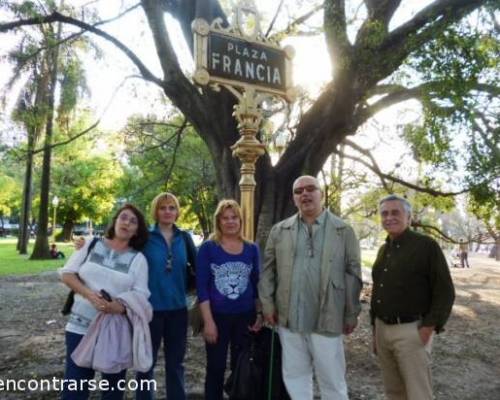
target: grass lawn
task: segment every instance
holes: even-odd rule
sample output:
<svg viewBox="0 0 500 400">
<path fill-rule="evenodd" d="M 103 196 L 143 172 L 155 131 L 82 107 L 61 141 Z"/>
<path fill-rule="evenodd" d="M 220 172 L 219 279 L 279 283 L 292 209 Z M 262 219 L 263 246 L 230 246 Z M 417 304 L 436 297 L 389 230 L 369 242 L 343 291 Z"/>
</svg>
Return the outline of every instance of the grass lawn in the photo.
<svg viewBox="0 0 500 400">
<path fill-rule="evenodd" d="M 41 272 L 54 270 L 64 265 L 65 260 L 29 260 L 29 256 L 31 252 L 35 240 L 31 240 L 28 250 L 28 255 L 19 255 L 16 249 L 16 238 L 0 238 L 0 276 L 11 275 L 34 274 Z M 366 267 L 371 267 L 377 252 L 362 250 L 362 265 Z M 72 243 L 67 243 L 57 242 L 57 248 L 66 255 L 66 259 L 73 253 L 74 248 Z"/>
<path fill-rule="evenodd" d="M 16 249 L 17 238 L 2 238 L 0 241 L 0 276 L 11 275 L 34 274 L 45 271 L 51 271 L 63 266 L 65 261 L 64 259 L 50 260 L 29 260 L 29 256 L 33 248 L 34 240 L 31 240 L 28 249 L 28 255 L 19 255 Z M 57 244 L 58 249 L 64 253 L 66 258 L 74 252 L 72 243 L 58 243 Z"/>
</svg>

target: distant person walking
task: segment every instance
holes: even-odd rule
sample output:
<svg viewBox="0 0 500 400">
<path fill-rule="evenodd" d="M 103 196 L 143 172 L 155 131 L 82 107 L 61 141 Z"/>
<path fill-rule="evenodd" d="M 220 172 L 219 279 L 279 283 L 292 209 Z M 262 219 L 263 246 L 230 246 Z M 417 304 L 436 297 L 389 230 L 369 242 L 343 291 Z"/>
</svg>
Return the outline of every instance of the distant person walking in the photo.
<svg viewBox="0 0 500 400">
<path fill-rule="evenodd" d="M 468 269 L 470 266 L 468 260 L 468 243 L 465 242 L 464 239 L 461 239 L 459 245 L 459 252 L 461 267 L 464 268 L 466 264 Z"/>
</svg>

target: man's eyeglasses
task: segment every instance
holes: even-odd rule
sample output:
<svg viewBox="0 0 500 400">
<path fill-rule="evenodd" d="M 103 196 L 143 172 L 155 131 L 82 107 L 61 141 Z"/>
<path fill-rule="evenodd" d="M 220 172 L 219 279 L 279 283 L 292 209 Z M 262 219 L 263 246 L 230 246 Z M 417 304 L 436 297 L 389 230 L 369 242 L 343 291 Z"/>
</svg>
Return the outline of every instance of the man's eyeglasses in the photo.
<svg viewBox="0 0 500 400">
<path fill-rule="evenodd" d="M 306 185 L 308 186 L 298 187 L 294 188 L 293 191 L 294 194 L 299 195 L 303 193 L 305 191 L 309 193 L 311 193 L 319 189 L 314 185 Z"/>
</svg>

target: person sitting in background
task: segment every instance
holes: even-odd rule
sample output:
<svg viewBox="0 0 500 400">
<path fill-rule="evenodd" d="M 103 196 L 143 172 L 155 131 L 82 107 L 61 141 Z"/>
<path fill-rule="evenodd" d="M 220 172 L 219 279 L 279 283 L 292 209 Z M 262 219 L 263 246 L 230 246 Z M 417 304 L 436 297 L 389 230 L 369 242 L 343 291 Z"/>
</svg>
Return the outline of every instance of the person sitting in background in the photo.
<svg viewBox="0 0 500 400">
<path fill-rule="evenodd" d="M 50 254 L 52 259 L 64 259 L 65 257 L 64 253 L 60 251 L 59 252 L 55 243 L 53 245 L 52 243 L 50 250 Z"/>
</svg>

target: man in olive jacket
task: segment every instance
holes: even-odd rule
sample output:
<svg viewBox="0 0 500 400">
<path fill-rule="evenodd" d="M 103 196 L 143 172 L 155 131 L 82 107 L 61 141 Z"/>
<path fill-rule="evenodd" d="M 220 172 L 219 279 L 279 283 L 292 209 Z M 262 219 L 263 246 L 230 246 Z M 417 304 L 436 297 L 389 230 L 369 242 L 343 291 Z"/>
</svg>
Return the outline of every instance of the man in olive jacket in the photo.
<svg viewBox="0 0 500 400">
<path fill-rule="evenodd" d="M 265 319 L 272 324 L 277 324 L 283 350 L 282 354 L 283 378 L 292 400 L 308 400 L 313 398 L 313 367 L 316 374 L 323 400 L 343 400 L 348 399 L 345 377 L 345 360 L 342 335 L 352 333 L 357 324 L 358 315 L 361 309 L 359 298 L 362 287 L 359 244 L 351 227 L 322 206 L 323 194 L 316 178 L 309 176 L 301 176 L 293 183 L 293 198 L 299 213 L 275 225 L 272 229 L 266 245 L 263 268 L 259 284 L 259 293 Z"/>
<path fill-rule="evenodd" d="M 430 357 L 433 333 L 441 331 L 450 314 L 454 299 L 454 289 L 447 263 L 441 249 L 436 241 L 429 237 L 410 230 L 411 206 L 407 199 L 391 194 L 379 202 L 382 225 L 388 234 L 385 244 L 380 248 L 372 271 L 373 287 L 370 311 L 374 330 L 374 349 L 379 358 L 387 399 L 392 400 L 433 400 L 432 391 Z"/>
</svg>

